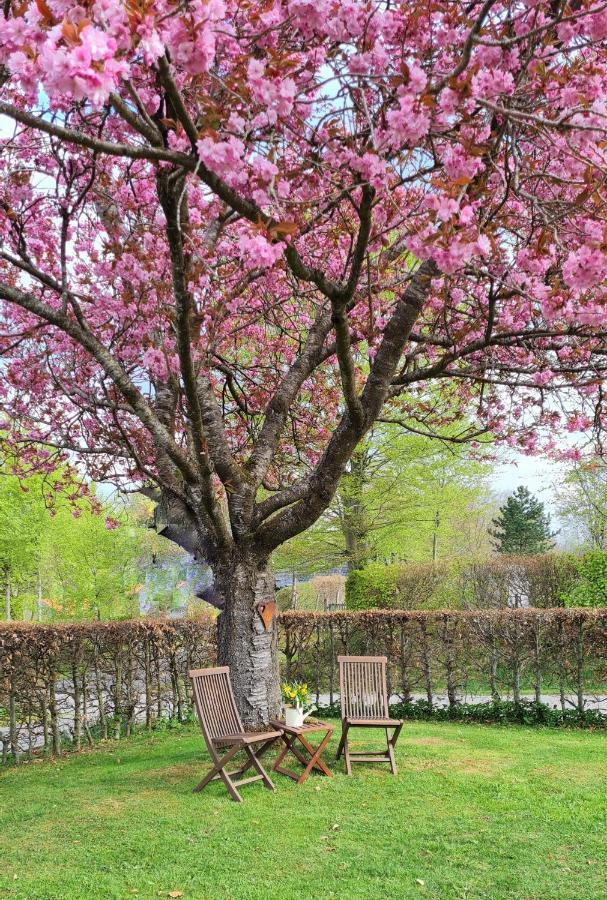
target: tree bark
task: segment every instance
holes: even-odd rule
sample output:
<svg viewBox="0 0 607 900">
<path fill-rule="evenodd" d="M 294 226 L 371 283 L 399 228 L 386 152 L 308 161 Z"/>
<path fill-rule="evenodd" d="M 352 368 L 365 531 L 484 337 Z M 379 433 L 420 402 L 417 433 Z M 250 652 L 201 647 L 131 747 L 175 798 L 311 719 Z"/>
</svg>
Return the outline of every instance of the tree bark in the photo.
<svg viewBox="0 0 607 900">
<path fill-rule="evenodd" d="M 223 600 L 223 608 L 218 620 L 218 664 L 230 666 L 230 677 L 237 705 L 245 728 L 256 729 L 266 727 L 270 718 L 278 715 L 280 710 L 279 679 L 276 617 L 265 627 L 259 612 L 259 605 L 273 602 L 275 593 L 274 579 L 266 561 L 251 553 L 238 553 L 214 565 L 215 589 Z"/>
</svg>

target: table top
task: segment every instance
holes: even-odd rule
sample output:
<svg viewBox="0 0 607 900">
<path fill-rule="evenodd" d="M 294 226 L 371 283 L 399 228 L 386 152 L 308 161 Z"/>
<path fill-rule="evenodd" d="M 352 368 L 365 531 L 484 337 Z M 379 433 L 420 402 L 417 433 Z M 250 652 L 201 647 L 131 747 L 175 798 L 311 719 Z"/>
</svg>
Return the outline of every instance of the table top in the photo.
<svg viewBox="0 0 607 900">
<path fill-rule="evenodd" d="M 308 732 L 323 731 L 333 731 L 336 725 L 332 723 L 327 723 L 317 720 L 305 721 L 301 727 L 287 725 L 283 720 L 277 719 L 271 719 L 270 724 L 274 727 L 288 733 L 295 734 L 300 734 Z"/>
</svg>

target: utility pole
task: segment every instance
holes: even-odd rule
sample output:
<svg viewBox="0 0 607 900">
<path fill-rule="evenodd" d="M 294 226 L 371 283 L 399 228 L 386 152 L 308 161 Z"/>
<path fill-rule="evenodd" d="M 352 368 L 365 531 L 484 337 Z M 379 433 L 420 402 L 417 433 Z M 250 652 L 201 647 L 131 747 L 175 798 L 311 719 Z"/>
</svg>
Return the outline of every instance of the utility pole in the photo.
<svg viewBox="0 0 607 900">
<path fill-rule="evenodd" d="M 437 509 L 434 520 L 434 528 L 432 544 L 432 559 L 435 563 L 437 556 L 437 534 L 440 523 L 439 510 Z"/>
<path fill-rule="evenodd" d="M 42 621 L 42 583 L 40 567 L 39 566 L 37 573 L 37 621 L 40 622 Z"/>
</svg>

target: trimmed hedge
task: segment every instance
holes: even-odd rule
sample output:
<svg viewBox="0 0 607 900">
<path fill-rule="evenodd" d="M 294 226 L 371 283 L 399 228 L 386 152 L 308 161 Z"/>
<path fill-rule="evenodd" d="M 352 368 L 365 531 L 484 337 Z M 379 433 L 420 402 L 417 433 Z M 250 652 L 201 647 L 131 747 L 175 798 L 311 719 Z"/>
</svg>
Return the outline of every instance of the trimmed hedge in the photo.
<svg viewBox="0 0 607 900">
<path fill-rule="evenodd" d="M 215 620 L 209 617 L 196 620 L 169 621 L 145 620 L 48 625 L 17 623 L 0 623 L 0 726 L 6 726 L 7 736 L 0 745 L 3 763 L 9 755 L 16 759 L 24 749 L 29 753 L 38 748 L 58 754 L 65 744 L 79 749 L 84 743 L 92 745 L 96 739 L 127 735 L 139 725 L 149 728 L 158 720 L 168 718 L 184 722 L 191 714 L 190 687 L 186 672 L 193 667 L 212 665 L 215 658 Z"/>
<path fill-rule="evenodd" d="M 332 704 L 338 691 L 336 658 L 340 653 L 386 655 L 389 661 L 388 673 L 391 694 L 398 694 L 407 704 L 419 693 L 433 709 L 444 702 L 451 707 L 459 706 L 468 694 L 485 695 L 496 701 L 506 699 L 519 703 L 527 691 L 539 704 L 547 694 L 556 695 L 561 712 L 566 713 L 572 706 L 581 712 L 585 710 L 587 698 L 592 695 L 607 696 L 607 610 L 567 609 L 503 609 L 464 611 L 412 611 L 378 610 L 361 612 L 309 613 L 295 611 L 281 614 L 280 640 L 285 659 L 286 677 L 307 681 L 317 697 L 326 692 Z"/>
<path fill-rule="evenodd" d="M 384 565 L 376 563 L 349 573 L 346 590 L 346 607 L 351 610 L 374 609 L 478 609 L 529 606 L 541 608 L 551 608 L 564 605 L 565 597 L 570 598 L 579 583 L 582 596 L 584 575 L 580 570 L 580 561 L 570 553 L 552 553 L 535 556 L 496 556 L 489 559 L 468 559 L 427 563 L 395 564 Z M 602 554 L 605 561 L 594 593 L 599 593 L 607 584 L 607 555 Z M 592 572 L 598 572 L 598 562 L 592 561 Z M 607 603 L 607 596 L 603 591 L 603 603 Z M 578 605 L 601 605 L 593 602 Z M 590 572 L 585 582 L 590 582 Z"/>
<path fill-rule="evenodd" d="M 485 721 L 595 725 L 603 723 L 600 715 L 587 708 L 587 698 L 596 693 L 607 697 L 607 609 L 506 609 L 479 611 L 449 611 L 283 612 L 279 618 L 279 643 L 284 676 L 308 682 L 318 705 L 324 693 L 332 706 L 338 694 L 337 656 L 341 653 L 387 655 L 390 694 L 399 696 L 399 715 Z M 66 746 L 77 748 L 104 738 L 118 738 L 138 728 L 152 729 L 164 721 L 188 721 L 193 714 L 187 670 L 214 664 L 216 620 L 210 617 L 193 620 L 84 623 L 56 626 L 0 623 L 0 725 L 7 733 L 1 741 L 2 761 L 39 752 L 59 753 Z M 490 703 L 467 704 L 469 694 L 488 695 Z M 555 693 L 558 699 L 556 712 L 545 705 L 546 694 Z M 531 689 L 534 706 L 529 706 L 522 693 Z"/>
</svg>

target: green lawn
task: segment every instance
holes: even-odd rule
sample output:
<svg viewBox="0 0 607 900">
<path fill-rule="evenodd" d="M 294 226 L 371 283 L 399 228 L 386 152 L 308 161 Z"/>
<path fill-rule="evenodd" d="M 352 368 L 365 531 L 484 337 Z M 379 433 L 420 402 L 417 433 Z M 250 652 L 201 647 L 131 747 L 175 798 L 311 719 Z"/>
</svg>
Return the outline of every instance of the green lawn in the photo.
<svg viewBox="0 0 607 900">
<path fill-rule="evenodd" d="M 274 793 L 257 784 L 243 787 L 244 804 L 234 804 L 219 783 L 194 796 L 191 790 L 208 764 L 202 741 L 193 728 L 158 733 L 62 759 L 25 764 L 0 773 L 0 896 L 28 900 L 86 898 L 157 898 L 181 891 L 183 898 L 368 898 L 576 898 L 607 898 L 607 736 L 598 733 L 416 723 L 405 725 L 398 748 L 399 775 L 394 779 L 385 768 L 358 765 L 350 779 L 338 763 L 333 779 L 313 776 L 301 787 L 278 775 Z"/>
</svg>

